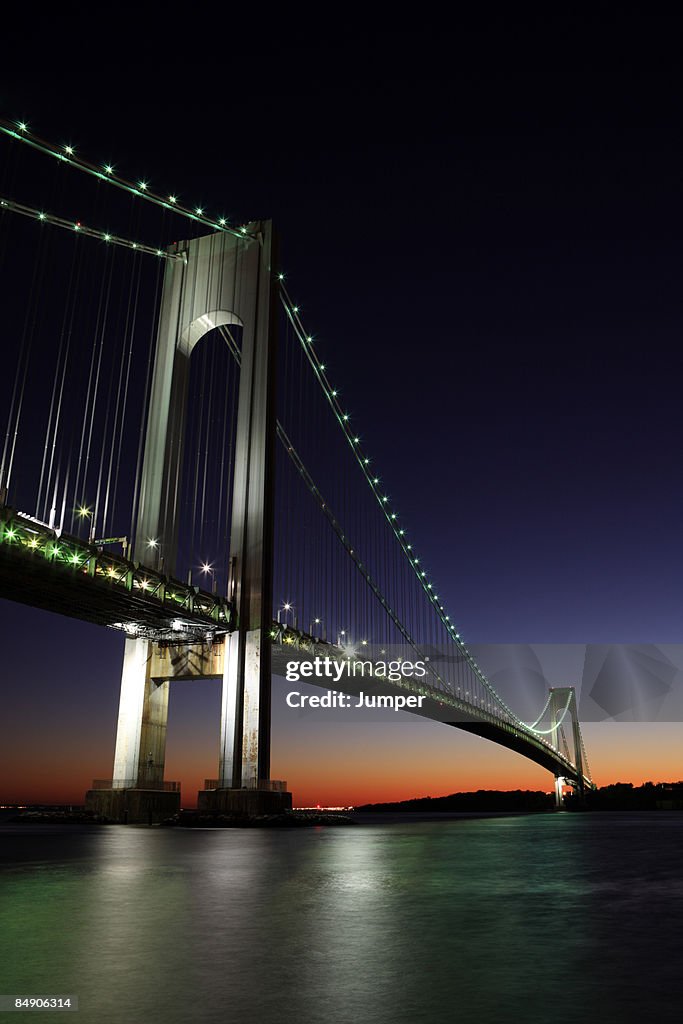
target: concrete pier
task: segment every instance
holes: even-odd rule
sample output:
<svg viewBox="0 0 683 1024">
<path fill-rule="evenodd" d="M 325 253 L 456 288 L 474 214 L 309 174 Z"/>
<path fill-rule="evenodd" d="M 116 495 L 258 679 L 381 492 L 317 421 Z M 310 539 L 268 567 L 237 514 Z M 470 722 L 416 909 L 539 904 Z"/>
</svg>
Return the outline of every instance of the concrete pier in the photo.
<svg viewBox="0 0 683 1024">
<path fill-rule="evenodd" d="M 179 813 L 180 809 L 180 789 L 172 791 L 133 788 L 123 789 L 93 789 L 86 792 L 85 805 L 87 810 L 110 819 L 118 824 L 157 824 Z"/>
<path fill-rule="evenodd" d="M 221 788 L 221 789 L 198 791 L 197 809 L 199 813 L 222 815 L 233 815 L 251 817 L 282 813 L 292 809 L 292 794 L 286 791 L 279 791 L 252 789 Z"/>
</svg>

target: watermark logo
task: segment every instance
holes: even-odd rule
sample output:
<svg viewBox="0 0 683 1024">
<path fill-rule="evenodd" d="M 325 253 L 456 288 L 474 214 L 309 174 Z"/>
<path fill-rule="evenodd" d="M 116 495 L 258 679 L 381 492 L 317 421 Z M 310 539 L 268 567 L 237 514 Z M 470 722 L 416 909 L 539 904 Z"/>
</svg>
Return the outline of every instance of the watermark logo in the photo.
<svg viewBox="0 0 683 1024">
<path fill-rule="evenodd" d="M 297 682 L 303 679 L 328 679 L 338 684 L 342 678 L 376 678 L 392 682 L 399 682 L 405 678 L 423 678 L 428 672 L 424 661 L 413 662 L 402 659 L 388 661 L 357 660 L 352 658 L 340 659 L 317 656 L 310 660 L 288 661 L 286 667 L 286 681 Z"/>
</svg>

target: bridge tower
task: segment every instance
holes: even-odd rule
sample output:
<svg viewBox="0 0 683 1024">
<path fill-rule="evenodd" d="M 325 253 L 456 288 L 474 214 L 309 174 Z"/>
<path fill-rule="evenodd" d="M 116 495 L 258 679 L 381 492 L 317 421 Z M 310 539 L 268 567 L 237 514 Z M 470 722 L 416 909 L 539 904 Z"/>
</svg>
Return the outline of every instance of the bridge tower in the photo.
<svg viewBox="0 0 683 1024">
<path fill-rule="evenodd" d="M 551 731 L 550 736 L 553 745 L 559 750 L 560 736 L 560 726 L 568 713 L 572 726 L 572 737 L 574 749 L 574 761 L 576 768 L 576 775 L 575 786 L 580 799 L 583 799 L 585 790 L 584 780 L 583 749 L 574 687 L 551 687 L 549 710 Z M 562 807 L 562 787 L 565 781 L 564 777 L 555 775 L 555 801 L 558 808 Z"/>
<path fill-rule="evenodd" d="M 165 271 L 141 476 L 134 560 L 173 575 L 175 567 L 190 361 L 193 349 L 206 333 L 219 326 L 238 325 L 243 329 L 233 483 L 229 587 L 236 614 L 237 629 L 224 640 L 220 753 L 217 789 L 204 794 L 204 805 L 215 811 L 256 813 L 291 807 L 291 796 L 270 780 L 270 724 L 273 513 L 275 416 L 276 297 L 272 223 L 256 222 L 248 225 L 243 237 L 224 232 L 173 244 Z M 172 814 L 179 806 L 179 793 L 165 791 L 164 772 L 169 682 L 152 674 L 153 644 L 143 638 L 126 639 L 111 790 L 91 790 L 86 801 L 104 813 L 123 820 L 150 820 Z"/>
</svg>

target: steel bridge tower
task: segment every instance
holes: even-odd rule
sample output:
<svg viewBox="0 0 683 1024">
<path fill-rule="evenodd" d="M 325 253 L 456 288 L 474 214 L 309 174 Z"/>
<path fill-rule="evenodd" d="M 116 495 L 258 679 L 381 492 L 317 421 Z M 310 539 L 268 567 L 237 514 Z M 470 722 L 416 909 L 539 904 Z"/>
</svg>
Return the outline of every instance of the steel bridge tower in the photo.
<svg viewBox="0 0 683 1024">
<path fill-rule="evenodd" d="M 225 231 L 170 246 L 163 287 L 140 486 L 140 497 L 133 559 L 173 576 L 178 546 L 179 503 L 191 352 L 204 335 L 215 328 L 236 324 L 243 329 L 232 500 L 229 595 L 236 613 L 237 629 L 226 637 L 222 658 L 222 708 L 217 788 L 200 795 L 204 808 L 217 812 L 261 813 L 291 808 L 291 795 L 270 779 L 271 646 L 275 416 L 276 294 L 272 224 L 268 221 L 249 224 L 243 238 Z M 89 791 L 87 805 L 122 820 L 156 820 L 178 810 L 180 797 L 164 779 L 169 688 L 173 659 L 162 659 L 167 678 L 159 678 L 155 645 L 147 639 L 126 638 L 111 789 Z"/>
<path fill-rule="evenodd" d="M 574 749 L 574 758 L 576 769 L 576 792 L 581 802 L 585 796 L 585 790 L 583 756 L 583 746 L 577 709 L 575 687 L 550 687 L 549 709 L 551 734 L 552 743 L 558 750 L 560 746 L 560 728 L 563 720 L 568 713 L 570 717 L 572 728 L 572 738 Z M 565 780 L 563 776 L 555 775 L 555 803 L 558 808 L 563 807 L 562 790 Z"/>
</svg>

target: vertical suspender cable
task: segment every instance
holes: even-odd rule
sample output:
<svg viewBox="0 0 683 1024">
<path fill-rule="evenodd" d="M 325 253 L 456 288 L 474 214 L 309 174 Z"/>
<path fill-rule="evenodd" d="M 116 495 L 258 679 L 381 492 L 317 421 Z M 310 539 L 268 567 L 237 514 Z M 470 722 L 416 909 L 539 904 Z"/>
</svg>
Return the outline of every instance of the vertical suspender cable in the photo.
<svg viewBox="0 0 683 1024">
<path fill-rule="evenodd" d="M 36 515 L 41 516 L 41 504 L 43 496 L 43 485 L 51 434 L 59 371 L 64 348 L 68 313 L 68 298 L 63 313 L 61 330 L 53 383 L 52 392 L 45 434 L 45 439 L 36 502 Z M 79 255 L 79 247 L 75 241 L 72 256 L 67 297 L 70 293 Z"/>
<path fill-rule="evenodd" d="M 131 282 L 135 281 L 132 313 L 130 307 L 130 296 L 126 319 L 126 335 L 128 339 L 128 351 L 126 364 L 123 395 L 121 404 L 120 421 L 115 459 L 115 466 L 110 508 L 110 524 L 105 523 L 104 529 L 106 533 L 114 532 L 114 518 L 116 514 L 116 505 L 120 472 L 121 458 L 125 428 L 128 421 L 128 400 L 131 369 L 137 326 L 137 315 L 141 281 L 140 264 L 136 254 L 131 269 Z M 108 501 L 112 467 L 111 461 L 107 486 Z M 144 425 L 144 420 L 140 425 L 141 433 Z M 131 291 L 134 289 L 131 283 Z"/>
<path fill-rule="evenodd" d="M 131 505 L 131 515 L 129 535 L 129 542 L 132 549 L 136 539 L 141 485 L 144 445 L 146 433 L 146 415 L 141 422 Z M 148 343 L 148 355 L 143 403 L 143 407 L 148 413 L 150 401 L 153 368 L 156 345 L 157 324 L 155 319 L 151 324 Z M 163 269 L 160 261 L 157 268 L 154 302 L 154 309 L 158 309 L 162 285 Z"/>
<path fill-rule="evenodd" d="M 8 418 L 7 429 L 0 466 L 0 492 L 3 487 L 9 490 L 22 413 L 25 390 L 35 334 L 42 282 L 51 247 L 51 235 L 41 232 L 38 250 L 38 256 L 34 264 L 34 268 L 22 333 Z"/>
</svg>

